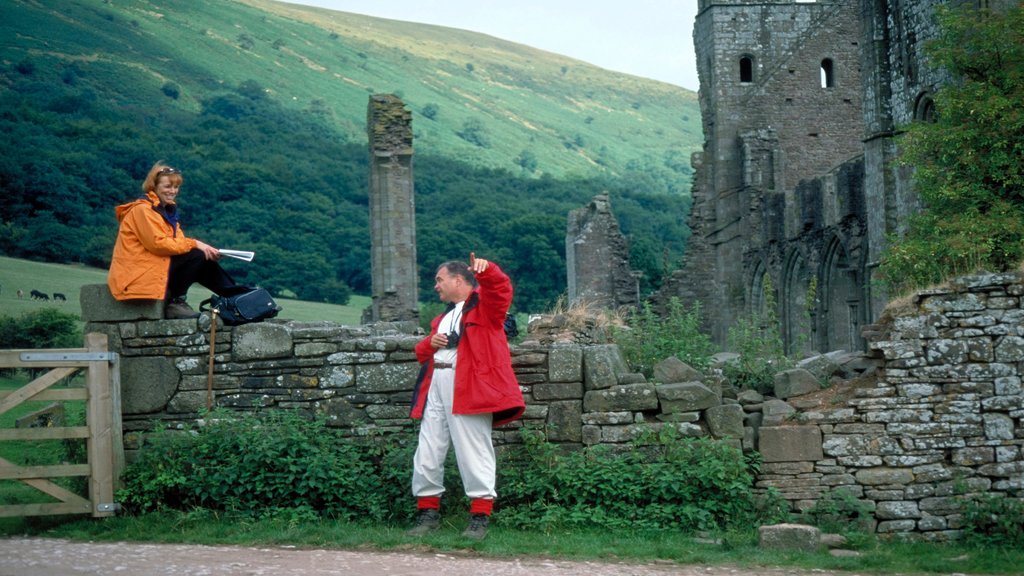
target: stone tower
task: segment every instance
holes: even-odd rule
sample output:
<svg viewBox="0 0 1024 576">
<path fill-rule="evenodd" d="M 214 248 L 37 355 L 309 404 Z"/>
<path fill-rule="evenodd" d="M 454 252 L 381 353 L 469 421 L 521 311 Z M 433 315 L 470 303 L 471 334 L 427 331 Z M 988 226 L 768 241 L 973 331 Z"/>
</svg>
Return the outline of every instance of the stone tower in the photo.
<svg viewBox="0 0 1024 576">
<path fill-rule="evenodd" d="M 863 116 L 860 58 L 861 10 L 860 0 L 823 0 L 815 2 L 784 0 L 701 0 L 694 30 L 705 141 L 704 151 L 695 158 L 694 201 L 690 219 L 692 232 L 682 271 L 667 282 L 663 295 L 702 300 L 714 339 L 724 345 L 728 328 L 739 319 L 765 310 L 765 287 L 771 288 L 787 341 L 808 348 L 860 348 L 859 326 L 865 322 L 865 262 L 861 162 L 847 163 L 862 156 Z M 822 299 L 823 288 L 837 296 Z"/>
<path fill-rule="evenodd" d="M 416 253 L 413 165 L 413 137 L 410 113 L 399 98 L 393 95 L 377 94 L 369 97 L 368 114 L 368 131 L 370 154 L 369 200 L 371 240 L 372 302 L 364 316 L 364 321 L 418 321 L 418 281 Z"/>
<path fill-rule="evenodd" d="M 695 155 L 691 234 L 682 269 L 668 280 L 656 300 L 679 296 L 685 302 L 702 301 L 714 339 L 724 344 L 728 328 L 738 319 L 764 308 L 770 287 L 789 353 L 863 348 L 860 327 L 877 319 L 888 297 L 871 281 L 888 237 L 903 233 L 909 216 L 920 209 L 913 187 L 912 172 L 896 164 L 900 127 L 912 121 L 930 119 L 934 113 L 933 95 L 947 80 L 940 71 L 928 67 L 921 47 L 938 32 L 933 14 L 940 5 L 999 8 L 1014 5 L 1012 0 L 701 0 L 694 30 L 705 138 L 704 152 Z"/>
</svg>

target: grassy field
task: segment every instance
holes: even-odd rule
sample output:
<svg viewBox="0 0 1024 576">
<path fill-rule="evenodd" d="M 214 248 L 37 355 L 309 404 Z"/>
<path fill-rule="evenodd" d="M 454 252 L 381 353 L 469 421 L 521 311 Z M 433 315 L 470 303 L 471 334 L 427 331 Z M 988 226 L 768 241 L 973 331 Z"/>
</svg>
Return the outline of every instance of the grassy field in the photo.
<svg viewBox="0 0 1024 576">
<path fill-rule="evenodd" d="M 81 314 L 79 295 L 82 284 L 106 284 L 106 270 L 78 265 L 66 265 L 36 262 L 0 256 L 0 315 L 16 316 L 45 306 L 58 307 L 62 310 L 77 315 Z M 278 318 L 302 321 L 330 321 L 348 325 L 359 324 L 362 311 L 370 304 L 370 297 L 353 295 L 348 305 L 344 306 L 331 304 L 276 298 L 283 309 Z M 31 290 L 38 290 L 52 296 L 55 291 L 67 296 L 67 302 L 33 300 L 28 297 Z M 210 296 L 209 291 L 196 284 L 189 293 L 189 302 L 197 308 L 202 300 Z M 19 299 L 16 294 L 19 289 L 24 292 L 24 297 Z"/>
<path fill-rule="evenodd" d="M 86 463 L 85 440 L 81 439 L 65 440 L 45 440 L 0 442 L 0 457 L 18 465 L 51 465 L 65 463 Z M 55 499 L 21 482 L 13 480 L 0 480 L 0 505 L 55 502 Z M 0 429 L 14 429 L 18 420 L 36 411 L 50 407 L 53 403 L 42 401 L 25 401 L 0 415 Z M 67 401 L 58 403 L 63 407 L 64 425 L 83 425 L 85 421 L 85 403 L 81 401 Z M 22 370 L 13 375 L 0 376 L 0 392 L 18 389 L 29 381 L 29 375 Z M 87 495 L 86 479 L 82 477 L 59 478 L 55 482 L 81 495 Z M 85 385 L 81 375 L 72 377 L 70 381 L 56 384 L 53 388 L 78 387 Z"/>
</svg>

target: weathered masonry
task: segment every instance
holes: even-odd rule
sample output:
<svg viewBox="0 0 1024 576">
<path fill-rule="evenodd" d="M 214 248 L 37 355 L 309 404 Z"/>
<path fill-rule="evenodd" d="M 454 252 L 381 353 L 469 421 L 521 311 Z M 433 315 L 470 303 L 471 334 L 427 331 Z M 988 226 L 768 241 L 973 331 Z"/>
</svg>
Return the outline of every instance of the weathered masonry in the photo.
<svg viewBox="0 0 1024 576">
<path fill-rule="evenodd" d="M 692 158 L 695 170 L 689 239 L 683 269 L 665 284 L 659 300 L 678 295 L 686 303 L 699 299 L 710 316 L 708 326 L 717 342 L 724 345 L 728 328 L 739 318 L 764 309 L 767 288 L 772 291 L 789 351 L 867 349 L 859 328 L 876 320 L 889 298 L 872 282 L 887 235 L 903 233 L 909 216 L 919 209 L 910 171 L 896 163 L 899 127 L 916 119 L 926 121 L 934 116 L 933 95 L 948 79 L 926 64 L 922 45 L 937 34 L 934 11 L 945 4 L 995 8 L 1012 4 L 1008 1 L 940 0 L 701 0 L 693 34 L 700 82 L 699 96 L 705 137 L 704 150 Z"/>
<path fill-rule="evenodd" d="M 804 368 L 818 372 L 809 387 L 794 386 L 795 380 L 777 378 L 774 398 L 735 389 L 713 371 L 703 375 L 673 358 L 660 363 L 651 381 L 629 370 L 618 348 L 596 331 L 570 332 L 555 316 L 531 322 L 526 340 L 512 348 L 513 365 L 528 404 L 524 419 L 493 434 L 497 446 L 519 443 L 521 426 L 544 429 L 549 440 L 570 448 L 605 444 L 625 449 L 646 429 L 671 426 L 685 436 L 717 438 L 746 450 L 759 450 L 766 461 L 756 487 L 776 490 L 796 509 L 805 509 L 830 491 L 845 490 L 874 509 L 877 532 L 912 534 L 937 539 L 955 536 L 960 527 L 959 490 L 1004 496 L 1024 488 L 1024 306 L 1024 275 L 1007 274 L 963 278 L 949 288 L 930 291 L 870 333 L 873 358 L 857 357 L 845 362 L 877 367 L 877 379 L 839 386 L 827 402 L 818 401 L 819 378 L 836 372 L 827 354 Z M 324 322 L 275 321 L 217 329 L 213 357 L 212 399 L 216 406 L 237 410 L 294 409 L 325 416 L 330 424 L 352 436 L 411 432 L 415 425 L 408 417 L 411 392 L 418 368 L 412 348 L 422 336 L 403 323 L 382 323 L 353 327 Z M 155 422 L 182 429 L 198 424 L 209 397 L 210 319 L 205 315 L 196 320 L 159 320 L 159 311 L 114 302 L 105 285 L 83 286 L 82 301 L 88 332 L 102 332 L 121 357 L 124 444 L 130 458 Z"/>
</svg>

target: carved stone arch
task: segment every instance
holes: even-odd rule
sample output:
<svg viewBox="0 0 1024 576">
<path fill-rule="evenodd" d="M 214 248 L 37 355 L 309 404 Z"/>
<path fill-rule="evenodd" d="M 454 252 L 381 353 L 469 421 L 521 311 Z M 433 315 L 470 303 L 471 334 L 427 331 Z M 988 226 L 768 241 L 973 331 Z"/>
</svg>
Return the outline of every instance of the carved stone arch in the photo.
<svg viewBox="0 0 1024 576">
<path fill-rule="evenodd" d="M 780 291 L 780 304 L 783 334 L 787 354 L 801 355 L 812 350 L 814 344 L 815 321 L 817 314 L 817 277 L 813 275 L 805 257 L 798 248 L 789 252 L 784 261 Z"/>
<path fill-rule="evenodd" d="M 864 316 L 863 285 L 861 269 L 851 259 L 844 243 L 839 236 L 833 236 L 827 245 L 822 262 L 819 305 L 820 309 L 819 341 L 824 347 L 823 352 L 841 349 L 850 351 L 863 350 L 864 346 L 860 331 Z"/>
</svg>

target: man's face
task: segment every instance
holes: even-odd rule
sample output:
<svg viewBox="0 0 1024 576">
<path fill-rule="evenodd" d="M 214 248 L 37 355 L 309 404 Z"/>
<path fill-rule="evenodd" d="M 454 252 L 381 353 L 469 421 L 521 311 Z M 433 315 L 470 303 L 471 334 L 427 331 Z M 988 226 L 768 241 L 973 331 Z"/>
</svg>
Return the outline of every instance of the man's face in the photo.
<svg viewBox="0 0 1024 576">
<path fill-rule="evenodd" d="M 154 191 L 160 200 L 161 205 L 171 205 L 175 204 L 179 189 L 179 185 L 173 182 L 170 176 L 159 176 Z"/>
<path fill-rule="evenodd" d="M 434 288 L 442 302 L 447 302 L 456 303 L 464 299 L 460 297 L 465 282 L 461 276 L 451 274 L 444 268 L 440 268 L 435 277 L 435 284 Z"/>
</svg>

